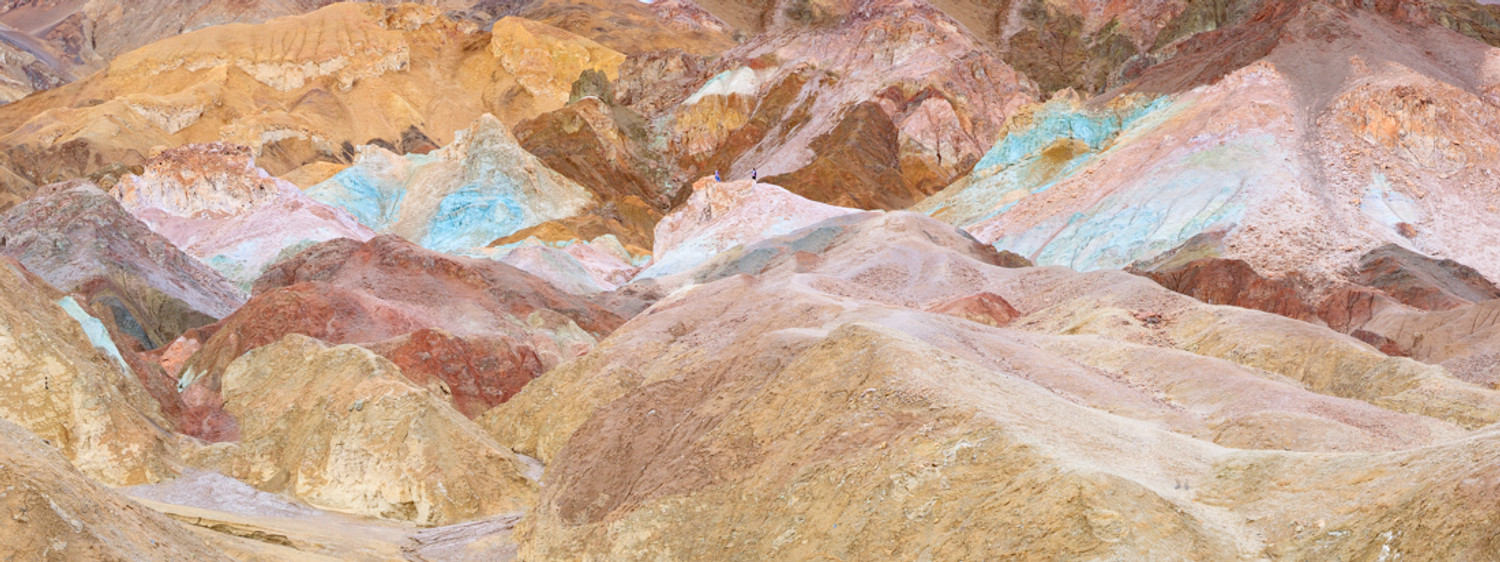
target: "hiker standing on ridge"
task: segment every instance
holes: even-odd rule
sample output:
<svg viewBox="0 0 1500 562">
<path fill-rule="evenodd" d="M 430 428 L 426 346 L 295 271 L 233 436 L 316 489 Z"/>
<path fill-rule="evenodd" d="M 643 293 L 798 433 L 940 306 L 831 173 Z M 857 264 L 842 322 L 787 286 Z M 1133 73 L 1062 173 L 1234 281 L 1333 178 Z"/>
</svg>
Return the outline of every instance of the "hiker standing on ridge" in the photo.
<svg viewBox="0 0 1500 562">
<path fill-rule="evenodd" d="M 714 178 L 716 182 L 720 182 L 722 181 L 718 170 L 716 170 L 714 174 Z"/>
<path fill-rule="evenodd" d="M 758 178 L 758 173 L 756 169 L 752 167 L 751 178 L 753 182 L 757 180 Z"/>
</svg>

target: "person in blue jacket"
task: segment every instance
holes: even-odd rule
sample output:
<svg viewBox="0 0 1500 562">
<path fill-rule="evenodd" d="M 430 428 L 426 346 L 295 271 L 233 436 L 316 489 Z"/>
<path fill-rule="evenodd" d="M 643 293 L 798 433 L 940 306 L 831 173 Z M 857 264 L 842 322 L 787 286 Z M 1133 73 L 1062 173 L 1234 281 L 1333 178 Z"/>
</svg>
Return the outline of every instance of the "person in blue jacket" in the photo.
<svg viewBox="0 0 1500 562">
<path fill-rule="evenodd" d="M 714 178 L 716 182 L 720 182 L 722 181 L 718 170 L 716 170 L 714 174 Z"/>
</svg>

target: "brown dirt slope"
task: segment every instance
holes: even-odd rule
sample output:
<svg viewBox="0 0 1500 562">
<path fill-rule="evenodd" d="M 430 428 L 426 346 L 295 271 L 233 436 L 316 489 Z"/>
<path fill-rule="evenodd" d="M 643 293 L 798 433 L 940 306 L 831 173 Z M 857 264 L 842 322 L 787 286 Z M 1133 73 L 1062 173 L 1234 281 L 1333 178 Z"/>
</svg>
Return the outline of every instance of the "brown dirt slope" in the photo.
<svg viewBox="0 0 1500 562">
<path fill-rule="evenodd" d="M 0 506 L 8 515 L 0 520 L 0 557 L 16 560 L 118 560 L 164 561 L 183 560 L 229 560 L 179 524 L 156 512 L 123 497 L 83 475 L 43 439 L 6 420 L 0 420 L 0 482 L 6 492 L 0 499 Z"/>
<path fill-rule="evenodd" d="M 1494 517 L 1485 486 L 1438 492 L 1446 485 L 1489 473 L 1469 460 L 1494 448 L 1494 432 L 1465 433 L 1493 422 L 1500 394 L 1455 380 L 1446 370 L 1384 355 L 1347 336 L 1285 317 L 1199 302 L 1119 271 L 1082 274 L 1059 268 L 1000 269 L 970 240 L 925 216 L 871 213 L 832 221 L 745 247 L 733 265 L 711 261 L 702 267 L 739 272 L 676 292 L 626 324 L 586 357 L 562 366 L 480 419 L 501 442 L 549 463 L 539 505 L 517 528 L 523 556 L 634 559 L 723 555 L 762 559 L 972 557 L 1015 555 L 1186 559 L 1274 556 L 1304 559 L 1369 552 L 1372 538 L 1391 530 L 1391 549 L 1424 560 L 1478 554 L 1494 539 L 1491 530 L 1422 523 Z M 923 310 L 979 291 L 1001 296 L 1021 314 L 1007 329 Z M 1353 514 L 1337 508 L 1352 499 L 1387 498 Z M 1293 467 L 1312 487 L 1283 480 L 1269 467 Z M 1443 493 L 1444 504 L 1398 499 Z M 1443 458 L 1408 449 L 1426 445 L 1445 450 Z M 1281 453 L 1281 449 L 1325 452 L 1318 455 Z"/>
</svg>

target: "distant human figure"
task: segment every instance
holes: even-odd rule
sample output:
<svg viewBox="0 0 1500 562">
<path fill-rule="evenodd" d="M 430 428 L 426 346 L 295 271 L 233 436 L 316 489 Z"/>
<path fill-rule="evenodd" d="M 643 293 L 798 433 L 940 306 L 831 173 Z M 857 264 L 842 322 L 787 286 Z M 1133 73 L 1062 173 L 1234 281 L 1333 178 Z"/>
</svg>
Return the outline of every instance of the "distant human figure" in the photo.
<svg viewBox="0 0 1500 562">
<path fill-rule="evenodd" d="M 756 169 L 752 167 L 751 177 L 752 181 L 756 181 L 758 178 L 758 173 Z"/>
<path fill-rule="evenodd" d="M 716 182 L 722 182 L 720 174 L 718 170 L 716 170 L 714 174 L 714 178 Z"/>
</svg>

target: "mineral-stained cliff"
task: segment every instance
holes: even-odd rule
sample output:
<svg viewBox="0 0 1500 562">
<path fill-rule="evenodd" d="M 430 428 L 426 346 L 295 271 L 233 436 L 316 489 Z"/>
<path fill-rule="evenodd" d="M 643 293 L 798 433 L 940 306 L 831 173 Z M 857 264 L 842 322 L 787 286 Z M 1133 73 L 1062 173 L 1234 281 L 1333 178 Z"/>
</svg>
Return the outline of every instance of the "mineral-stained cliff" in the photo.
<svg viewBox="0 0 1500 562">
<path fill-rule="evenodd" d="M 157 403 L 132 373 L 121 350 L 116 346 L 105 326 L 85 311 L 77 300 L 60 292 L 9 257 L 0 258 L 0 344 L 0 417 L 19 425 L 42 438 L 87 475 L 108 485 L 123 485 L 150 482 L 176 475 L 171 460 L 176 446 Z"/>
<path fill-rule="evenodd" d="M 712 64 L 716 74 L 670 111 L 670 150 L 692 178 L 719 170 L 734 179 L 746 178 L 754 168 L 762 178 L 819 201 L 860 208 L 905 208 L 970 170 L 1013 111 L 1037 96 L 1034 87 L 941 11 L 920 0 L 862 0 L 822 5 L 829 12 L 802 22 L 794 9 L 777 15 L 791 20 L 771 33 L 761 34 L 728 51 Z"/>
<path fill-rule="evenodd" d="M 118 202 L 97 187 L 82 181 L 48 186 L 34 198 L 0 215 L 0 252 L 20 260 L 27 268 L 61 290 L 83 292 L 91 305 L 108 312 L 113 325 L 148 350 L 166 344 L 186 330 L 204 325 L 233 312 L 248 297 L 216 271 L 187 255 L 127 212 Z"/>
<path fill-rule="evenodd" d="M 1086 100 L 1064 94 L 1022 112 L 970 175 L 917 207 L 1003 249 L 1012 250 L 1045 265 L 1065 265 L 1079 269 L 1115 268 L 1162 255 L 1200 235 L 1213 234 L 1216 256 L 1241 260 L 1273 279 L 1296 273 L 1320 289 L 1344 280 L 1342 272 L 1364 253 L 1389 243 L 1462 262 L 1493 278 L 1500 274 L 1493 247 L 1500 196 L 1492 186 L 1499 162 L 1492 141 L 1500 115 L 1494 95 L 1500 51 L 1437 26 L 1414 26 L 1397 15 L 1313 1 L 1295 8 L 1277 25 L 1274 44 L 1241 66 L 1210 65 L 1220 73 L 1208 84 L 1169 95 L 1154 94 L 1147 78 L 1134 94 Z M 1255 25 L 1248 23 L 1224 32 L 1249 33 Z"/>
<path fill-rule="evenodd" d="M 433 250 L 458 253 L 472 252 L 522 229 L 580 213 L 595 199 L 587 190 L 550 168 L 519 146 L 507 127 L 494 117 L 486 114 L 461 133 L 453 143 L 428 154 L 399 155 L 376 146 L 361 147 L 353 165 L 307 191 L 308 197 L 344 210 L 375 231 L 395 234 Z"/>
<path fill-rule="evenodd" d="M 110 165 L 143 165 L 156 147 L 222 141 L 251 147 L 262 167 L 280 175 L 312 162 L 347 162 L 355 146 L 376 141 L 398 144 L 412 126 L 442 145 L 483 113 L 494 113 L 509 123 L 563 106 L 572 82 L 584 68 L 613 74 L 623 56 L 586 39 L 530 21 L 501 22 L 492 33 L 447 17 L 442 9 L 406 4 L 389 7 L 369 4 L 337 3 L 307 14 L 278 18 L 258 25 L 230 24 L 167 38 L 118 56 L 101 73 L 0 108 L 0 139 L 10 168 L 34 185 L 93 174 Z"/>
<path fill-rule="evenodd" d="M 183 431 L 210 440 L 236 440 L 236 420 L 222 400 L 222 376 L 232 363 L 247 352 L 279 341 L 289 334 L 300 334 L 333 343 L 362 344 L 394 362 L 411 381 L 429 388 L 472 417 L 509 398 L 528 382 L 560 363 L 584 353 L 622 322 L 619 316 L 583 298 L 559 291 L 543 280 L 502 263 L 448 256 L 428 251 L 394 236 L 382 236 L 362 244 L 345 238 L 316 245 L 270 269 L 255 285 L 255 295 L 246 305 L 217 324 L 189 334 L 174 344 L 191 353 L 177 373 L 189 408 Z"/>
<path fill-rule="evenodd" d="M 236 283 L 246 287 L 268 266 L 309 245 L 334 238 L 369 239 L 374 233 L 342 210 L 313 201 L 289 183 L 272 177 L 256 166 L 250 150 L 240 146 L 217 143 L 173 148 L 150 160 L 141 174 L 126 176 L 110 191 L 130 212 L 180 248 L 208 264 Z"/>
</svg>

